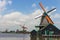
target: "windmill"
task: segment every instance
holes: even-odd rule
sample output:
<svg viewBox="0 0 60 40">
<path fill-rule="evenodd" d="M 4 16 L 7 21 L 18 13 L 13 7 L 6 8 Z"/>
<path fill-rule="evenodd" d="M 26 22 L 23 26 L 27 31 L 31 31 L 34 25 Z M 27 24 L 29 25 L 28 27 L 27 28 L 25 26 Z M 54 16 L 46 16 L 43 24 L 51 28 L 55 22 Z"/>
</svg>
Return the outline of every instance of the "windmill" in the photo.
<svg viewBox="0 0 60 40">
<path fill-rule="evenodd" d="M 23 31 L 26 31 L 24 30 L 28 28 L 24 26 L 26 25 L 19 25 L 22 26 Z"/>
<path fill-rule="evenodd" d="M 41 21 L 39 26 L 43 26 L 42 30 L 43 29 L 49 24 L 53 24 L 52 25 L 54 24 L 52 20 L 51 19 L 48 14 L 53 11 L 57 9 L 55 8 L 54 8 L 47 12 L 46 11 L 41 2 L 39 4 L 42 9 L 44 12 L 42 15 L 39 15 L 34 18 L 36 19 L 41 17 Z"/>
</svg>

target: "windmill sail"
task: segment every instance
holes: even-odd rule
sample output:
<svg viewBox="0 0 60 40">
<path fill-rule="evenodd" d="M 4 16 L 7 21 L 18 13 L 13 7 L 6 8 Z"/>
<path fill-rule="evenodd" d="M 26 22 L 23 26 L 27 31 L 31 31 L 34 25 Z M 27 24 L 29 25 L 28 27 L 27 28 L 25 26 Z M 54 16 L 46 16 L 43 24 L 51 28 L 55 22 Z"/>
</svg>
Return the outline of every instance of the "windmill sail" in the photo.
<svg viewBox="0 0 60 40">
<path fill-rule="evenodd" d="M 57 8 L 54 8 L 51 10 L 47 12 L 46 11 L 44 8 L 45 7 L 41 4 L 43 3 L 40 3 L 40 6 L 44 12 L 42 15 L 39 15 L 34 18 L 36 19 L 40 17 L 41 17 L 41 21 L 39 26 L 43 28 L 39 29 L 41 30 L 44 29 L 46 27 L 50 24 L 54 25 L 52 24 L 54 24 L 52 20 L 51 19 L 48 14 L 51 12 L 52 12 Z M 42 26 L 43 26 L 44 27 L 42 27 Z"/>
<path fill-rule="evenodd" d="M 41 2 L 40 5 L 40 6 L 44 12 L 46 12 Z"/>
<path fill-rule="evenodd" d="M 56 9 L 56 8 L 53 9 L 47 12 L 46 11 L 44 8 L 45 7 L 41 4 L 43 3 L 40 3 L 40 6 L 44 12 L 42 17 L 41 20 L 40 26 L 41 25 L 47 26 L 50 22 L 50 24 L 54 24 L 52 20 L 51 19 L 47 14 L 48 13 Z"/>
<path fill-rule="evenodd" d="M 56 10 L 56 8 L 53 8 L 53 9 L 47 12 L 48 13 L 49 13 Z"/>
</svg>

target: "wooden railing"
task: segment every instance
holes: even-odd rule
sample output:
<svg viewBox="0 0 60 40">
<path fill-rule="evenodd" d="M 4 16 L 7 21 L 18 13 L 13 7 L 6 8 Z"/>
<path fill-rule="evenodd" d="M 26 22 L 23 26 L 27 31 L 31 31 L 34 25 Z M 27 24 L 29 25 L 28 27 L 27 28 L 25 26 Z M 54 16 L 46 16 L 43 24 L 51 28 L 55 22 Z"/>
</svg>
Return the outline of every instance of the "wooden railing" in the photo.
<svg viewBox="0 0 60 40">
<path fill-rule="evenodd" d="M 60 40 L 60 35 L 42 35 L 43 39 L 41 40 Z"/>
</svg>

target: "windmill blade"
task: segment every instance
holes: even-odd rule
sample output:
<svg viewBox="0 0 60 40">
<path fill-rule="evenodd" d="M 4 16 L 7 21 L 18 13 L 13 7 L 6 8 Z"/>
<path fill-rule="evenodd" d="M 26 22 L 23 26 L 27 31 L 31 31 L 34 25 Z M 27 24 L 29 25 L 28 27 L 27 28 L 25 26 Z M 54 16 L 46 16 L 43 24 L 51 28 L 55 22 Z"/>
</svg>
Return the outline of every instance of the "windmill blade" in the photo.
<svg viewBox="0 0 60 40">
<path fill-rule="evenodd" d="M 39 15 L 34 18 L 36 19 L 42 16 L 43 15 Z"/>
<path fill-rule="evenodd" d="M 50 17 L 47 15 L 46 17 L 47 21 L 51 24 L 54 24 Z"/>
<path fill-rule="evenodd" d="M 36 19 L 42 16 L 42 14 L 41 14 L 37 16 L 34 18 Z"/>
<path fill-rule="evenodd" d="M 53 9 L 47 12 L 48 13 L 56 11 L 56 8 L 53 8 Z"/>
<path fill-rule="evenodd" d="M 39 4 L 43 11 L 46 12 L 41 2 Z M 36 19 L 42 16 L 44 14 L 41 14 L 37 16 L 34 18 Z"/>
<path fill-rule="evenodd" d="M 26 24 L 22 25 L 19 25 L 24 29 L 29 29 L 23 25 L 25 25 Z"/>
<path fill-rule="evenodd" d="M 46 12 L 41 2 L 39 4 L 43 11 Z"/>
</svg>

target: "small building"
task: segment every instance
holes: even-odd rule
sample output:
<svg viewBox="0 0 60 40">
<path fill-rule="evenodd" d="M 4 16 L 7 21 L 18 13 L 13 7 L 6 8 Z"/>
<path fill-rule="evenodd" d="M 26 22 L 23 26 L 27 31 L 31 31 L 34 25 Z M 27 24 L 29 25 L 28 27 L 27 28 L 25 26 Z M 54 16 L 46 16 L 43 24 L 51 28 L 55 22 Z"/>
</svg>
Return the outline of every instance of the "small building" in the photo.
<svg viewBox="0 0 60 40">
<path fill-rule="evenodd" d="M 43 35 L 41 37 L 43 37 L 43 40 L 60 40 L 60 30 L 55 26 L 54 25 L 50 24 L 47 26 L 45 28 L 44 26 L 39 26 L 40 29 L 39 29 L 38 33 L 40 33 L 38 34 L 40 36 L 40 35 Z M 39 34 L 40 34 L 40 35 Z"/>
<path fill-rule="evenodd" d="M 41 33 L 44 35 L 60 35 L 60 30 L 55 26 L 51 24 L 47 25 L 49 26 L 43 28 L 42 30 L 41 28 Z"/>
</svg>

